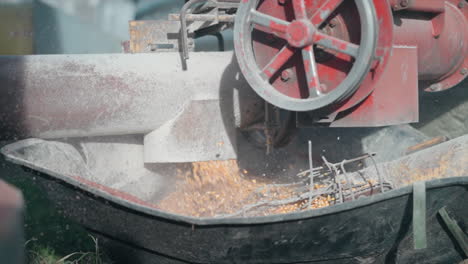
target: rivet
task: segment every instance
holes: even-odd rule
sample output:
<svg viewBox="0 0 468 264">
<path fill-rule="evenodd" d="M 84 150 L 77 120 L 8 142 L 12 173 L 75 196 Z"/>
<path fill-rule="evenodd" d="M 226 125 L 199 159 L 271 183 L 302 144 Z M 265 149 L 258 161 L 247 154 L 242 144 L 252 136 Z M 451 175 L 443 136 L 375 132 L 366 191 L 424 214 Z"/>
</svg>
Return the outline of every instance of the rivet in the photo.
<svg viewBox="0 0 468 264">
<path fill-rule="evenodd" d="M 321 85 L 320 83 L 319 92 L 322 93 L 326 93 L 328 89 L 328 86 L 327 85 L 322 83 Z"/>
<path fill-rule="evenodd" d="M 290 80 L 292 74 L 291 70 L 287 69 L 285 71 L 284 69 L 281 73 L 281 77 L 280 77 L 283 82 L 288 82 L 286 81 Z"/>
<path fill-rule="evenodd" d="M 442 87 L 443 86 L 439 83 L 435 83 L 437 84 L 433 84 L 428 88 L 432 91 L 440 91 Z"/>
</svg>

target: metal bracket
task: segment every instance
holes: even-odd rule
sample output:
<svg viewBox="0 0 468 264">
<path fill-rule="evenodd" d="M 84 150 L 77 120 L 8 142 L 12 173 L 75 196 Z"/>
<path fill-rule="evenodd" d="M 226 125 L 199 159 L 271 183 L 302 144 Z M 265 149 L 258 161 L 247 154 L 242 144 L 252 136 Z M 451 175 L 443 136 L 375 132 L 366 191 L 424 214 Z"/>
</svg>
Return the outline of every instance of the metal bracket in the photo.
<svg viewBox="0 0 468 264">
<path fill-rule="evenodd" d="M 426 219 L 426 186 L 424 181 L 414 183 L 413 188 L 413 232 L 414 248 L 415 250 L 426 249 L 427 247 Z"/>
<path fill-rule="evenodd" d="M 201 24 L 200 29 L 210 26 L 214 24 L 225 23 L 233 23 L 235 15 L 230 15 L 225 12 L 220 12 L 221 9 L 226 10 L 233 9 L 237 9 L 238 3 L 234 2 L 220 2 L 216 0 L 190 0 L 183 6 L 181 10 L 178 18 L 180 19 L 181 27 L 180 36 L 181 34 L 181 42 L 182 56 L 183 64 L 186 65 L 186 60 L 189 59 L 188 40 L 187 20 L 192 22 L 197 21 L 207 22 L 209 25 Z M 198 12 L 202 14 L 188 14 L 189 10 L 193 13 L 193 8 L 200 4 L 204 4 L 196 10 Z M 170 15 L 168 19 L 173 19 L 177 18 L 177 15 Z M 211 12 L 205 10 L 213 10 Z M 207 12 L 209 13 L 202 13 Z"/>
<path fill-rule="evenodd" d="M 447 212 L 446 207 L 444 207 L 438 211 L 439 214 L 446 225 L 448 229 L 455 239 L 462 250 L 466 258 L 467 257 L 468 259 L 468 237 L 463 231 L 457 223 L 457 222 L 450 217 Z"/>
<path fill-rule="evenodd" d="M 172 52 L 180 52 L 179 35 L 181 27 L 180 22 L 176 21 L 156 20 L 143 20 L 141 21 L 130 21 L 129 28 L 130 39 L 127 52 L 134 53 Z M 194 45 L 193 34 L 189 34 L 187 37 L 187 50 L 194 51 Z"/>
<path fill-rule="evenodd" d="M 404 10 L 420 12 L 435 13 L 441 13 L 445 12 L 445 1 L 437 0 L 391 0 L 390 3 L 393 10 L 396 11 Z"/>
</svg>

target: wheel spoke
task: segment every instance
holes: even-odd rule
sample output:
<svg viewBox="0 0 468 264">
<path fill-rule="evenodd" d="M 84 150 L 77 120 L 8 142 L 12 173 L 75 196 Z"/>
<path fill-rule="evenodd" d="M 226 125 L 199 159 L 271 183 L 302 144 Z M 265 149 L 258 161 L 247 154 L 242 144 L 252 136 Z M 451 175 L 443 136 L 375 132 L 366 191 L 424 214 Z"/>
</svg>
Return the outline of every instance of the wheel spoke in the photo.
<svg viewBox="0 0 468 264">
<path fill-rule="evenodd" d="M 342 53 L 349 55 L 355 58 L 357 57 L 359 49 L 359 46 L 355 44 L 324 34 L 320 32 L 316 32 L 314 36 L 314 43 L 323 47 L 329 49 Z"/>
<path fill-rule="evenodd" d="M 268 79 L 272 77 L 295 53 L 295 49 L 291 47 L 287 45 L 281 49 L 273 58 L 262 70 L 262 74 L 266 76 Z"/>
<path fill-rule="evenodd" d="M 306 19 L 307 17 L 305 2 L 305 0 L 292 0 L 295 17 L 296 20 Z"/>
<path fill-rule="evenodd" d="M 315 59 L 315 57 L 312 44 L 302 49 L 303 62 L 306 74 L 308 87 L 309 91 L 309 98 L 311 98 L 322 95 L 321 94 L 320 89 L 320 81 L 318 76 L 317 65 Z"/>
<path fill-rule="evenodd" d="M 286 33 L 287 27 L 290 23 L 281 19 L 262 13 L 252 9 L 251 14 L 251 22 L 258 25 L 262 26 L 274 32 L 283 34 Z"/>
<path fill-rule="evenodd" d="M 318 8 L 316 12 L 312 15 L 311 20 L 311 22 L 315 25 L 313 26 L 319 27 L 340 5 L 345 0 L 328 0 L 319 8 Z"/>
</svg>

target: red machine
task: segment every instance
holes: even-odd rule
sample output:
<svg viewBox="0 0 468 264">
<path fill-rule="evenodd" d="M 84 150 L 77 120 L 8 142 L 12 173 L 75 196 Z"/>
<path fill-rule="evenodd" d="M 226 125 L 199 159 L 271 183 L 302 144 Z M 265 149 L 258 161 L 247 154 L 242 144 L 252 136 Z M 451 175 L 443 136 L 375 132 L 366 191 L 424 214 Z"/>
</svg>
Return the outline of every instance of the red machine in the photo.
<svg viewBox="0 0 468 264">
<path fill-rule="evenodd" d="M 437 92 L 452 88 L 468 76 L 468 2 L 464 0 L 364 0 L 354 1 L 332 0 L 242 0 L 237 11 L 234 37 L 236 54 L 242 71 L 252 88 L 266 101 L 282 109 L 299 112 L 297 122 L 298 126 L 321 122 L 337 127 L 376 126 L 418 122 L 418 91 Z"/>
</svg>

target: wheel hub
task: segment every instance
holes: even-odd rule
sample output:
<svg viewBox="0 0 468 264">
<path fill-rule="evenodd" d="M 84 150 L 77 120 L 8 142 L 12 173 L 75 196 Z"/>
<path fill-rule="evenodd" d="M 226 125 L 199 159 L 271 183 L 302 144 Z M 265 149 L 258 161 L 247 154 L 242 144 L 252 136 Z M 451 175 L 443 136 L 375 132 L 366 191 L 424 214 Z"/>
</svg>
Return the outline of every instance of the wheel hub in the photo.
<svg viewBox="0 0 468 264">
<path fill-rule="evenodd" d="M 295 20 L 288 26 L 286 39 L 291 46 L 298 48 L 302 48 L 312 44 L 314 35 L 315 35 L 316 29 L 312 23 L 307 20 L 303 19 L 301 20 Z"/>
</svg>

